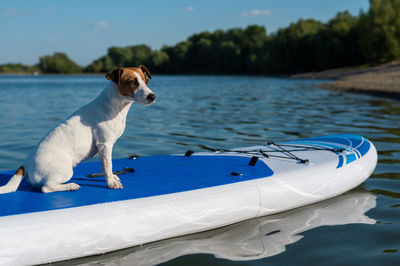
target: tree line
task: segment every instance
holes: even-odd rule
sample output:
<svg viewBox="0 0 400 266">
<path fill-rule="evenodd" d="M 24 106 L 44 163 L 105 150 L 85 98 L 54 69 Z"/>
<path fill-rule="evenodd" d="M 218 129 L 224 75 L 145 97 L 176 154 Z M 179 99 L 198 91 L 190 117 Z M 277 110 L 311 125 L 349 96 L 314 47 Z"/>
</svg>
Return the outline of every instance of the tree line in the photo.
<svg viewBox="0 0 400 266">
<path fill-rule="evenodd" d="M 86 67 L 79 66 L 62 53 L 41 57 L 36 67 L 43 73 L 103 73 L 120 66 L 136 66 L 142 64 L 147 66 L 152 72 L 170 74 L 184 74 L 188 73 L 211 74 L 283 74 L 323 70 L 327 69 L 361 65 L 375 65 L 395 60 L 400 58 L 400 0 L 370 0 L 370 7 L 368 11 L 361 11 L 358 16 L 351 15 L 348 11 L 340 12 L 333 18 L 325 23 L 312 19 L 302 19 L 268 35 L 265 26 L 251 25 L 244 29 L 236 28 L 211 32 L 205 31 L 191 36 L 186 40 L 171 46 L 166 45 L 157 51 L 146 45 L 139 45 L 123 47 L 112 47 L 108 49 L 107 54 L 95 60 Z"/>
</svg>

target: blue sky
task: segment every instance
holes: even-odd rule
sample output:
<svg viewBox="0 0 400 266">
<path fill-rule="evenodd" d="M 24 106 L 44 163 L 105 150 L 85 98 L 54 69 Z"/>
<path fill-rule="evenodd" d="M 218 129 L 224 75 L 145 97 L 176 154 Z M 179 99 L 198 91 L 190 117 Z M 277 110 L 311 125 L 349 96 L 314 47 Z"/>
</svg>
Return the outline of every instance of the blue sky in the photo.
<svg viewBox="0 0 400 266">
<path fill-rule="evenodd" d="M 167 0 L 128 1 L 96 0 L 43 0 L 39 1 L 25 0 L 12 1 L 8 0 L 0 0 L 0 64 L 21 62 L 25 64 L 36 64 L 40 56 L 51 54 L 58 51 L 67 53 L 70 58 L 82 65 L 86 65 L 106 53 L 108 47 L 141 44 L 147 44 L 157 50 L 165 44 L 172 45 L 187 38 L 192 34 L 207 30 L 226 29 L 254 24 L 264 25 L 269 33 L 273 32 L 280 28 L 285 27 L 301 18 L 312 18 L 325 22 L 331 18 L 339 11 L 349 10 L 353 15 L 358 15 L 361 9 L 367 11 L 369 7 L 369 0 L 233 0 Z"/>
</svg>

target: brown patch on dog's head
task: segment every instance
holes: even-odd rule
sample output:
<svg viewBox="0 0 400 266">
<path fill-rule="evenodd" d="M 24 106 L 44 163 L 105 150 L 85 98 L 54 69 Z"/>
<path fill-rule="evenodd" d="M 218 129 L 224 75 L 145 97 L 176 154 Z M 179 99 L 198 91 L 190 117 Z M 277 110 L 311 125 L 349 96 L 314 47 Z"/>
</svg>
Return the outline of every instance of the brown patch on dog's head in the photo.
<svg viewBox="0 0 400 266">
<path fill-rule="evenodd" d="M 109 72 L 105 75 L 107 79 L 112 81 L 118 85 L 118 90 L 120 94 L 124 96 L 133 97 L 135 93 L 139 86 L 139 81 L 137 75 L 134 74 L 137 73 L 141 79 L 147 86 L 148 80 L 152 78 L 149 70 L 145 66 L 141 65 L 138 67 L 121 67 Z"/>
<path fill-rule="evenodd" d="M 120 67 L 120 68 L 114 70 L 107 73 L 105 76 L 107 79 L 112 81 L 117 84 L 119 84 L 119 81 L 123 71 L 123 68 Z"/>
<path fill-rule="evenodd" d="M 146 84 L 148 84 L 148 79 L 152 79 L 152 77 L 149 70 L 143 65 L 140 65 L 139 68 L 142 72 L 142 73 L 147 75 L 147 77 L 145 77 Z"/>
</svg>

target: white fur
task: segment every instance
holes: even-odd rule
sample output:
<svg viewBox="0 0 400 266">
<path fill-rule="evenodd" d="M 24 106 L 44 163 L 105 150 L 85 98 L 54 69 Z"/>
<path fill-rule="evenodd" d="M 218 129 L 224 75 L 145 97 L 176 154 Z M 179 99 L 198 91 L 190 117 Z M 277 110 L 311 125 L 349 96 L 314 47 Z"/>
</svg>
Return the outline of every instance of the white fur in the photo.
<svg viewBox="0 0 400 266">
<path fill-rule="evenodd" d="M 48 192 L 79 189 L 79 185 L 72 183 L 64 183 L 70 180 L 73 175 L 73 167 L 88 158 L 92 157 L 98 153 L 101 161 L 104 174 L 109 188 L 123 188 L 120 180 L 112 171 L 112 152 L 113 146 L 116 141 L 122 134 L 125 128 L 127 114 L 131 106 L 133 101 L 146 105 L 151 104 L 145 99 L 152 92 L 136 72 L 139 83 L 139 86 L 133 98 L 121 95 L 118 90 L 117 85 L 113 82 L 93 101 L 82 107 L 46 135 L 32 152 L 27 157 L 23 165 L 30 184 L 36 188 L 40 188 L 44 192 Z M 0 193 L 6 193 L 15 191 L 23 178 L 19 175 L 14 175 L 6 186 L 0 187 Z"/>
<path fill-rule="evenodd" d="M 139 74 L 135 72 L 136 73 L 134 73 L 138 80 L 139 84 L 139 89 L 138 89 L 133 97 L 134 101 L 138 102 L 144 105 L 149 105 L 149 104 L 146 99 L 148 95 L 152 93 L 152 92 L 148 87 L 144 81 L 142 79 Z"/>
</svg>

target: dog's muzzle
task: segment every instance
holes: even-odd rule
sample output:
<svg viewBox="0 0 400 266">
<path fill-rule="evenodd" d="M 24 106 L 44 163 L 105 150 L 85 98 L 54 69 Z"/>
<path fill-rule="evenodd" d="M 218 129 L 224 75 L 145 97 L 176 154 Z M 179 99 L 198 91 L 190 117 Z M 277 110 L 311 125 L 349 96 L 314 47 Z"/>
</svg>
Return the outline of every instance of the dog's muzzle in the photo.
<svg viewBox="0 0 400 266">
<path fill-rule="evenodd" d="M 154 102 L 156 98 L 156 95 L 152 93 L 150 93 L 146 98 L 147 102 L 150 103 Z"/>
</svg>

